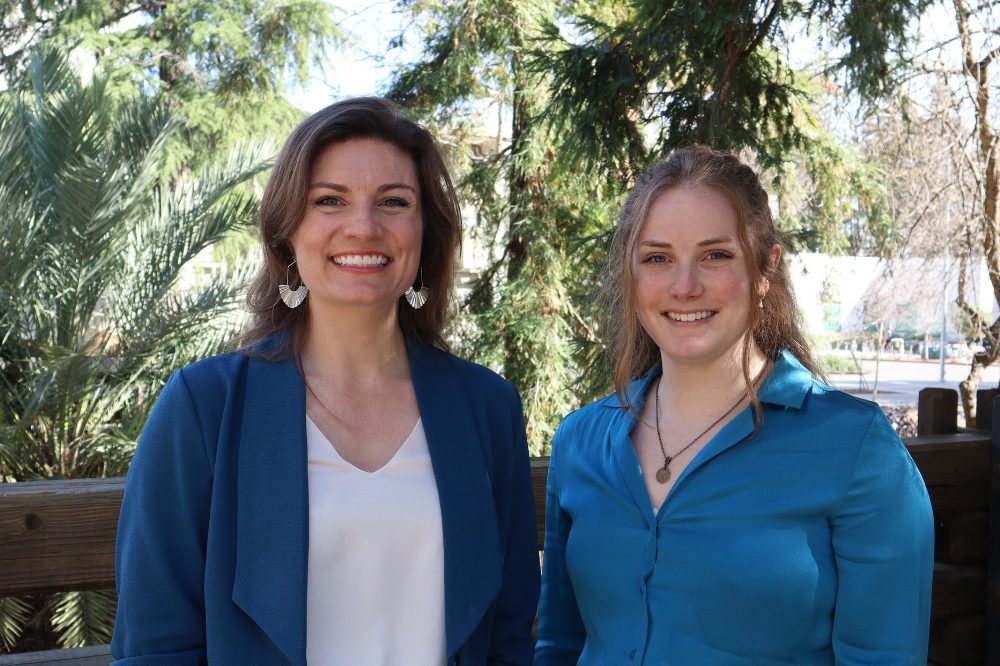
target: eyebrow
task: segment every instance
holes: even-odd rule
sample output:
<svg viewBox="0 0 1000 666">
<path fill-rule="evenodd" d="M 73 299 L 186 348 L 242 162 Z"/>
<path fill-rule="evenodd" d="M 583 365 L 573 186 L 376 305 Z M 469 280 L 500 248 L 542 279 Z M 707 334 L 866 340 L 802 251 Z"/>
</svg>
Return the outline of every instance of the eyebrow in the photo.
<svg viewBox="0 0 1000 666">
<path fill-rule="evenodd" d="M 698 247 L 727 243 L 735 243 L 734 239 L 730 237 L 717 237 L 704 240 L 697 243 Z M 640 243 L 641 246 L 645 246 L 659 248 L 670 248 L 674 247 L 670 243 L 653 240 L 647 240 Z"/>
<path fill-rule="evenodd" d="M 324 181 L 320 181 L 311 184 L 309 189 L 322 188 L 330 189 L 337 192 L 349 192 L 351 189 L 344 185 Z M 417 189 L 406 183 L 389 183 L 379 186 L 376 191 L 377 194 L 390 190 L 397 189 L 404 189 L 412 191 L 414 194 L 418 194 Z"/>
</svg>

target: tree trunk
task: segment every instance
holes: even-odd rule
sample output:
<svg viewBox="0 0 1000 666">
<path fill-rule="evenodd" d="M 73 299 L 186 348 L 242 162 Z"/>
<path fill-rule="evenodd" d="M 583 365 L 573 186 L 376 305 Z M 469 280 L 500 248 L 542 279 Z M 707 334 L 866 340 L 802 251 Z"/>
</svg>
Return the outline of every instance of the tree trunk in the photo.
<svg viewBox="0 0 1000 666">
<path fill-rule="evenodd" d="M 970 86 L 975 112 L 979 153 L 984 165 L 983 184 L 983 200 L 984 252 L 988 272 L 995 298 L 1000 302 L 1000 220 L 998 216 L 998 199 L 1000 195 L 1000 165 L 996 153 L 997 137 L 991 123 L 990 106 L 990 79 L 989 68 L 995 54 L 989 51 L 981 60 L 974 55 L 968 10 L 963 0 L 954 0 L 955 14 L 964 60 L 965 75 L 976 85 Z M 974 355 L 968 378 L 961 383 L 961 394 L 968 427 L 974 426 L 976 411 L 976 394 L 983 369 L 997 359 L 997 339 L 995 322 L 990 335 L 991 348 L 988 352 Z M 964 293 L 960 292 L 959 305 L 968 312 L 973 309 L 965 302 Z M 964 279 L 964 271 L 960 271 L 960 288 Z"/>
<path fill-rule="evenodd" d="M 993 362 L 988 353 L 978 353 L 974 355 L 969 374 L 959 385 L 963 411 L 967 428 L 976 428 L 977 400 L 977 393 L 983 371 Z"/>
<path fill-rule="evenodd" d="M 884 334 L 884 323 L 881 319 L 878 324 L 878 336 L 875 349 L 875 367 L 874 382 L 872 388 L 872 400 L 875 401 L 877 399 L 879 376 L 881 356 L 883 346 Z"/>
<path fill-rule="evenodd" d="M 513 97 L 511 127 L 511 162 L 509 178 L 510 226 L 506 247 L 507 263 L 507 281 L 512 282 L 519 277 L 528 260 L 528 239 L 524 235 L 522 221 L 543 218 L 545 211 L 543 185 L 544 179 L 540 165 L 534 163 L 531 154 L 533 107 L 531 85 L 528 74 L 524 72 L 521 60 L 521 51 L 525 45 L 521 43 L 515 45 L 512 61 Z M 505 361 L 505 374 L 516 386 L 525 374 L 525 366 L 534 363 L 544 363 L 544 359 L 530 358 L 531 350 L 524 348 L 516 334 L 504 333 Z"/>
</svg>

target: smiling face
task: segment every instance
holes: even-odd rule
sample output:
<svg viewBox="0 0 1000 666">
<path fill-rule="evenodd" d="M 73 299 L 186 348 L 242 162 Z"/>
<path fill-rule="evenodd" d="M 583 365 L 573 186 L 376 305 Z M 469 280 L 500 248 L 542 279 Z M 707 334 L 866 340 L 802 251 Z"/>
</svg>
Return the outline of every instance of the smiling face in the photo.
<svg viewBox="0 0 1000 666">
<path fill-rule="evenodd" d="M 709 364 L 724 358 L 738 361 L 741 343 L 748 326 L 751 292 L 760 293 L 751 284 L 747 263 L 740 243 L 736 209 L 724 195 L 704 185 L 674 187 L 660 194 L 652 203 L 636 239 L 634 264 L 636 309 L 640 323 L 659 348 L 663 362 Z"/>
<path fill-rule="evenodd" d="M 423 229 L 419 181 L 411 156 L 381 139 L 350 139 L 328 146 L 319 153 L 312 166 L 306 208 L 302 221 L 290 239 L 300 277 L 309 290 L 310 307 L 383 307 L 394 312 L 400 295 L 413 283 L 419 268 Z"/>
</svg>

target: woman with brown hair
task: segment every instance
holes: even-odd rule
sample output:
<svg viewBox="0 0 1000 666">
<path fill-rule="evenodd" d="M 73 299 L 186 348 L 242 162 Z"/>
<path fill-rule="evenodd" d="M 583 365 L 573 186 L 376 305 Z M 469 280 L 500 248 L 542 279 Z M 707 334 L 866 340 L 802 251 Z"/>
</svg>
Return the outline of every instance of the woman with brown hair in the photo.
<svg viewBox="0 0 1000 666">
<path fill-rule="evenodd" d="M 521 403 L 513 387 L 491 371 L 449 355 L 442 333 L 460 235 L 460 213 L 456 195 L 434 138 L 384 99 L 361 98 L 335 103 L 303 121 L 289 137 L 277 159 L 262 200 L 259 219 L 266 262 L 248 295 L 254 321 L 238 351 L 198 362 L 173 374 L 149 417 L 128 476 L 118 533 L 116 564 L 119 604 L 112 651 L 121 663 L 320 664 L 531 664 L 531 628 L 539 588 L 535 524 Z"/>
<path fill-rule="evenodd" d="M 827 387 L 804 339 L 765 192 L 753 170 L 731 155 L 693 146 L 679 150 L 641 175 L 625 204 L 611 249 L 605 285 L 616 393 L 567 416 L 555 436 L 548 478 L 544 567 L 535 664 L 903 664 L 926 664 L 933 554 L 933 523 L 926 490 L 911 458 L 877 405 Z"/>
</svg>

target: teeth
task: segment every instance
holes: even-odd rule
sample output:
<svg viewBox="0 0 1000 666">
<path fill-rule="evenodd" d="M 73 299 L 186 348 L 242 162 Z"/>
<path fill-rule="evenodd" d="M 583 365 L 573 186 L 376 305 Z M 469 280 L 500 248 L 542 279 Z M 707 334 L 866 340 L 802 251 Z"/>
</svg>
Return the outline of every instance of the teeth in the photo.
<svg viewBox="0 0 1000 666">
<path fill-rule="evenodd" d="M 333 258 L 334 263 L 339 265 L 354 266 L 365 266 L 384 265 L 388 263 L 388 257 L 383 255 L 341 255 Z"/>
<path fill-rule="evenodd" d="M 667 312 L 667 316 L 671 319 L 677 321 L 694 321 L 706 318 L 712 315 L 713 311 L 700 311 L 702 312 L 686 313 Z"/>
</svg>

